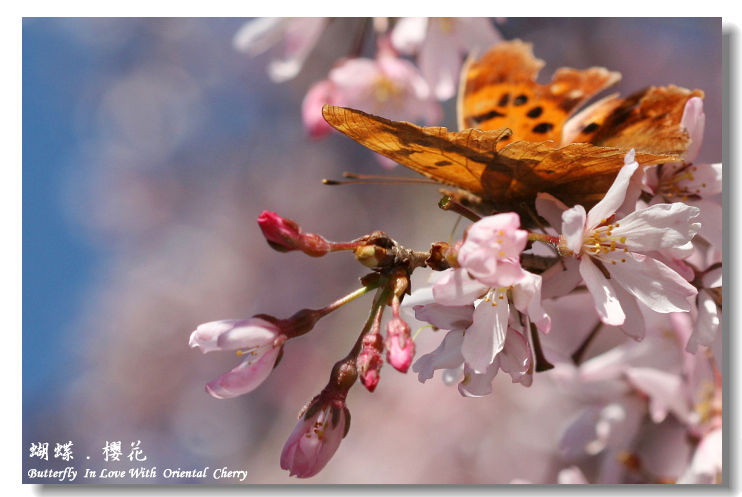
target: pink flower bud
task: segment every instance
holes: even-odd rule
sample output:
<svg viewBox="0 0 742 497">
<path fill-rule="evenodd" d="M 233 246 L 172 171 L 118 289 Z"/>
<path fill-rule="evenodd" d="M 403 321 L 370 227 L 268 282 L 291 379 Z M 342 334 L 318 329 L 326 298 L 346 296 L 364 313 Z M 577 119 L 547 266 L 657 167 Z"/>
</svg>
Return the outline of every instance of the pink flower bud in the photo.
<svg viewBox="0 0 742 497">
<path fill-rule="evenodd" d="M 281 353 L 286 338 L 277 324 L 260 317 L 253 317 L 248 319 L 216 321 L 200 325 L 191 335 L 190 346 L 201 348 L 204 353 L 218 350 L 223 351 L 235 351 L 245 358 L 238 366 L 206 385 L 206 391 L 217 399 L 230 398 L 251 392 L 265 380 L 273 369 Z"/>
<path fill-rule="evenodd" d="M 317 234 L 303 233 L 297 223 L 289 219 L 283 218 L 272 212 L 264 210 L 258 218 L 258 223 L 269 245 L 276 250 L 284 252 L 299 250 L 310 256 L 316 257 L 323 256 L 332 250 L 332 244 Z"/>
<path fill-rule="evenodd" d="M 281 468 L 290 471 L 290 475 L 300 478 L 309 478 L 320 472 L 327 464 L 339 447 L 340 443 L 347 433 L 350 423 L 350 414 L 343 400 L 324 400 L 321 393 L 309 406 L 290 435 L 282 451 L 280 460 Z"/>
<path fill-rule="evenodd" d="M 268 243 L 276 250 L 285 252 L 295 250 L 299 248 L 301 236 L 301 230 L 297 223 L 289 219 L 282 218 L 273 212 L 267 211 L 263 211 L 258 218 L 258 223 Z"/>
<path fill-rule="evenodd" d="M 389 321 L 387 328 L 386 346 L 387 352 L 387 361 L 396 369 L 403 373 L 406 373 L 413 360 L 415 352 L 415 344 L 411 337 L 411 330 L 409 326 L 405 321 L 398 317 L 395 317 Z"/>
<path fill-rule="evenodd" d="M 363 385 L 371 392 L 375 390 L 380 378 L 380 370 L 383 364 L 383 360 L 381 356 L 384 347 L 382 336 L 378 333 L 369 333 L 364 337 L 363 346 L 356 363 L 359 376 Z"/>
</svg>

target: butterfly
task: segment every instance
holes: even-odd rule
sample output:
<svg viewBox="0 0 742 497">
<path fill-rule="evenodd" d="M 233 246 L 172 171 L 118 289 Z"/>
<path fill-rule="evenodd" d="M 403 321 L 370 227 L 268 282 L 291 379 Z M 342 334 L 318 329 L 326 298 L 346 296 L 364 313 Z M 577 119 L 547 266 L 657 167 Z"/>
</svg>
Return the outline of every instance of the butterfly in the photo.
<svg viewBox="0 0 742 497">
<path fill-rule="evenodd" d="M 480 199 L 491 209 L 502 211 L 531 212 L 538 192 L 549 193 L 569 206 L 580 204 L 589 208 L 603 198 L 624 163 L 625 154 L 633 148 L 640 165 L 645 166 L 680 161 L 691 139 L 681 124 L 685 103 L 693 96 L 703 97 L 703 92 L 672 86 L 646 89 L 624 98 L 613 94 L 576 113 L 585 102 L 620 79 L 620 74 L 597 67 L 581 70 L 560 68 L 549 83 L 542 85 L 535 80 L 544 62 L 534 57 L 531 44 L 515 40 L 497 44 L 477 61 L 469 62 L 464 69 L 458 103 L 460 131 L 452 132 L 442 127 L 421 127 L 411 123 L 393 121 L 358 110 L 327 105 L 323 107 L 323 116 L 331 126 L 363 145 L 435 181 L 462 189 Z"/>
</svg>

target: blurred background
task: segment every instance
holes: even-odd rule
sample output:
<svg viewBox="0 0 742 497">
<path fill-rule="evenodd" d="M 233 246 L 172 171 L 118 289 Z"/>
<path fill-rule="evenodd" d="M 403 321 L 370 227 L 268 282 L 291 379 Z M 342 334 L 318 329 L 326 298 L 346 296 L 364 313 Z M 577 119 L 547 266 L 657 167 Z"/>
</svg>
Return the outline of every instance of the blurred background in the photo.
<svg viewBox="0 0 742 497">
<path fill-rule="evenodd" d="M 456 216 L 438 210 L 435 186 L 324 186 L 322 178 L 340 178 L 343 171 L 382 173 L 372 153 L 339 134 L 311 141 L 301 125 L 301 102 L 310 85 L 322 79 L 353 42 L 359 20 L 345 17 L 331 23 L 296 79 L 277 85 L 269 80 L 265 66 L 280 53 L 280 46 L 253 58 L 234 49 L 231 40 L 246 19 L 24 18 L 23 29 L 23 474 L 30 468 L 125 469 L 138 466 L 125 458 L 138 440 L 148 467 L 158 467 L 156 480 L 116 480 L 137 483 L 236 483 L 211 478 L 212 469 L 249 470 L 245 483 L 303 483 L 279 468 L 279 454 L 302 406 L 326 384 L 331 366 L 348 352 L 365 320 L 371 298 L 358 300 L 321 321 L 311 334 L 288 343 L 282 363 L 256 392 L 232 400 L 216 400 L 204 392 L 204 384 L 235 366 L 240 359 L 229 353 L 204 354 L 187 346 L 190 334 L 201 322 L 266 313 L 284 319 L 303 307 L 320 308 L 357 288 L 364 270 L 346 253 L 316 259 L 271 251 L 255 223 L 261 210 L 272 210 L 329 239 L 344 242 L 380 228 L 406 247 L 425 250 L 432 241 L 449 239 Z M 555 392 L 548 375 L 537 375 L 531 389 L 512 384 L 506 374 L 497 376 L 492 396 L 467 400 L 437 377 L 422 385 L 414 374 L 402 375 L 386 364 L 375 394 L 357 386 L 348 397 L 353 426 L 334 458 L 310 483 L 507 483 L 514 479 L 553 483 L 564 464 L 555 454 L 560 432 L 576 408 Z M 625 95 L 646 86 L 672 84 L 705 91 L 706 134 L 698 162 L 721 162 L 722 140 L 722 37 L 720 18 L 512 19 L 495 24 L 505 39 L 520 38 L 534 43 L 535 55 L 547 62 L 539 77 L 545 82 L 558 67 L 604 66 L 624 75 L 616 90 Z M 164 468 L 188 470 L 210 467 L 208 479 L 163 479 Z M 425 330 L 417 340 L 418 356 L 436 348 L 441 337 Z M 102 447 L 120 440 L 123 461 L 106 464 Z M 71 464 L 53 456 L 54 445 L 71 442 L 74 460 Z M 49 461 L 28 457 L 31 443 L 49 443 Z M 444 102 L 445 126 L 455 128 L 454 103 Z M 428 274 L 419 274 L 413 282 L 422 285 Z"/>
</svg>

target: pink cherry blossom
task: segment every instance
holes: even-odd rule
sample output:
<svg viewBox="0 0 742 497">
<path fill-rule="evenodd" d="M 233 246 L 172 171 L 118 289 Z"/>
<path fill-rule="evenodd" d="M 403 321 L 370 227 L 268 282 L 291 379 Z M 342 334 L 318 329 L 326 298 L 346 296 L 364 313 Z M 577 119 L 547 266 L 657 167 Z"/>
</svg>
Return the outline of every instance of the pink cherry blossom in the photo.
<svg viewBox="0 0 742 497">
<path fill-rule="evenodd" d="M 286 338 L 275 324 L 259 317 L 240 320 L 225 320 L 206 323 L 199 326 L 191 335 L 189 346 L 201 348 L 204 353 L 215 351 L 236 351 L 244 358 L 240 364 L 232 370 L 207 384 L 206 391 L 215 398 L 223 399 L 235 397 L 253 391 L 266 379 L 273 369 L 279 356 Z"/>
<path fill-rule="evenodd" d="M 659 313 L 690 311 L 689 299 L 698 291 L 681 276 L 666 265 L 647 254 L 680 248 L 689 242 L 699 229 L 699 224 L 691 221 L 698 215 L 698 209 L 682 203 L 658 204 L 635 211 L 618 221 L 614 221 L 616 211 L 623 203 L 630 180 L 638 167 L 633 150 L 626 156 L 625 165 L 604 198 L 587 213 L 580 204 L 562 213 L 563 249 L 580 260 L 579 272 L 595 302 L 597 311 L 604 323 L 619 326 L 633 320 L 622 329 L 639 340 L 645 332 L 637 302 Z M 540 200 L 549 200 L 548 196 L 542 195 Z M 543 209 L 545 204 L 539 203 L 536 207 Z"/>
<path fill-rule="evenodd" d="M 455 95 L 460 75 L 462 58 L 472 52 L 482 52 L 502 39 L 488 18 L 441 18 L 409 17 L 399 19 L 392 32 L 391 41 L 395 48 L 406 54 L 418 54 L 418 60 L 422 73 L 432 88 L 436 98 L 441 101 L 449 99 Z"/>
<path fill-rule="evenodd" d="M 345 406 L 332 401 L 324 402 L 316 400 L 302 416 L 287 440 L 282 451 L 280 459 L 281 468 L 290 471 L 290 476 L 295 476 L 299 478 L 309 478 L 320 472 L 326 465 L 335 453 L 346 434 L 350 423 L 350 414 Z"/>
<path fill-rule="evenodd" d="M 328 104 L 345 106 L 358 109 L 393 120 L 410 121 L 423 121 L 427 124 L 434 124 L 440 121 L 442 114 L 440 106 L 431 95 L 429 87 L 413 63 L 398 56 L 381 42 L 376 58 L 349 58 L 341 62 L 329 72 L 328 78 L 315 84 L 304 99 L 302 113 L 305 127 L 312 136 L 320 136 L 328 129 L 322 124 L 322 106 Z"/>
<path fill-rule="evenodd" d="M 464 241 L 457 254 L 457 259 L 460 265 L 465 268 L 470 275 L 482 283 L 492 286 L 511 286 L 525 277 L 525 271 L 521 268 L 518 258 L 525 247 L 528 239 L 528 233 L 520 229 L 520 217 L 514 213 L 504 213 L 485 217 L 478 221 L 468 228 Z"/>
<path fill-rule="evenodd" d="M 698 220 L 702 226 L 698 234 L 720 249 L 722 245 L 722 207 L 713 197 L 721 194 L 723 183 L 722 164 L 694 163 L 703 141 L 705 118 L 702 98 L 692 97 L 686 104 L 681 124 L 688 132 L 691 141 L 681 163 L 670 163 L 648 168 L 646 172 L 645 187 L 654 197 L 651 203 L 664 202 L 682 202 L 700 208 Z"/>
<path fill-rule="evenodd" d="M 470 304 L 476 301 L 471 324 L 466 330 L 461 350 L 467 364 L 477 373 L 485 373 L 494 362 L 497 355 L 505 346 L 509 326 L 520 326 L 511 314 L 511 301 L 514 309 L 525 315 L 543 332 L 549 332 L 551 320 L 540 305 L 541 277 L 524 271 L 522 280 L 508 288 L 502 287 L 492 287 L 471 277 L 465 267 L 450 271 L 433 286 L 433 293 L 437 303 L 447 306 L 458 306 Z"/>
</svg>

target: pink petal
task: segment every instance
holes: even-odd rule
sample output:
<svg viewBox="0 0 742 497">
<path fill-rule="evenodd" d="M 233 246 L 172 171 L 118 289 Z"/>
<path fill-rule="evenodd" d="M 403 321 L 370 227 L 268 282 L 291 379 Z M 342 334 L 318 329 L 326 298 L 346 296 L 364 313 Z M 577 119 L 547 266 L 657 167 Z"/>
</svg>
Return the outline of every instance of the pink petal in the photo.
<svg viewBox="0 0 742 497">
<path fill-rule="evenodd" d="M 472 369 L 465 365 L 464 372 L 464 377 L 458 386 L 459 393 L 465 397 L 481 397 L 492 393 L 492 382 L 498 371 L 498 365 L 496 360 L 484 373 L 477 373 Z"/>
<path fill-rule="evenodd" d="M 697 156 L 703 141 L 705 122 L 705 115 L 703 109 L 703 100 L 698 97 L 692 97 L 687 101 L 681 121 L 681 126 L 687 130 L 691 141 L 683 157 L 685 162 L 691 163 L 695 160 Z"/>
<path fill-rule="evenodd" d="M 444 305 L 455 306 L 469 305 L 479 298 L 486 292 L 489 287 L 470 277 L 466 271 L 461 269 L 457 269 L 449 271 L 437 282 L 433 285 L 433 294 L 436 302 Z"/>
<path fill-rule="evenodd" d="M 519 382 L 524 375 L 527 374 L 531 364 L 531 352 L 528 340 L 521 334 L 511 328 L 508 330 L 503 349 L 498 355 L 500 360 L 499 365 L 502 370 L 510 375 L 514 383 Z"/>
<path fill-rule="evenodd" d="M 418 61 L 422 75 L 432 88 L 435 98 L 440 101 L 447 100 L 455 95 L 461 66 L 461 57 L 457 49 L 451 42 L 450 37 L 443 35 L 434 21 L 425 42 L 419 52 Z"/>
<path fill-rule="evenodd" d="M 414 306 L 415 315 L 416 319 L 429 323 L 439 329 L 450 330 L 458 329 L 463 330 L 470 326 L 473 320 L 474 309 L 473 305 L 461 306 L 446 306 L 435 303 L 430 304 Z"/>
<path fill-rule="evenodd" d="M 624 373 L 632 386 L 649 397 L 649 410 L 654 423 L 662 423 L 670 410 L 682 422 L 688 422 L 689 415 L 688 400 L 685 394 L 683 381 L 680 376 L 652 368 L 631 367 Z"/>
<path fill-rule="evenodd" d="M 562 213 L 569 209 L 566 205 L 556 198 L 547 193 L 539 193 L 536 198 L 535 205 L 538 215 L 546 219 L 550 226 L 556 230 L 560 230 L 562 225 Z M 584 221 L 582 224 L 584 229 Z"/>
<path fill-rule="evenodd" d="M 716 336 L 721 323 L 721 317 L 718 306 L 711 296 L 704 289 L 699 292 L 697 305 L 698 311 L 696 325 L 688 341 L 686 349 L 688 352 L 693 354 L 697 353 L 699 346 L 709 347 Z"/>
<path fill-rule="evenodd" d="M 262 354 L 256 361 L 253 356 L 249 356 L 240 363 L 236 368 L 213 381 L 208 383 L 205 390 L 214 397 L 220 399 L 231 398 L 248 393 L 254 390 L 261 384 L 262 384 L 272 371 L 281 348 L 282 347 L 275 347 Z"/>
</svg>

